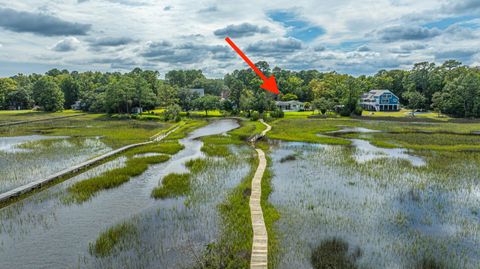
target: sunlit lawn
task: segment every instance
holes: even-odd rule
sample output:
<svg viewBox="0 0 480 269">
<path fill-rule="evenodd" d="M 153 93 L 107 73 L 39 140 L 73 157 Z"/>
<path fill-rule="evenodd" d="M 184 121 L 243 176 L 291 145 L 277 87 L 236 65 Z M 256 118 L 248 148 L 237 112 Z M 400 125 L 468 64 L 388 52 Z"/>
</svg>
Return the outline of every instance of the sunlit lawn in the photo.
<svg viewBox="0 0 480 269">
<path fill-rule="evenodd" d="M 419 118 L 429 118 L 439 120 L 445 120 L 445 121 L 450 119 L 451 118 L 445 115 L 441 114 L 440 114 L 433 112 L 418 112 L 413 116 L 412 113 L 413 110 L 409 109 L 402 109 L 399 111 L 377 111 L 379 112 L 373 111 L 363 111 L 362 116 L 377 117 L 409 117 L 414 118 L 414 117 Z"/>
<path fill-rule="evenodd" d="M 20 121 L 26 121 L 44 119 L 59 117 L 72 115 L 84 113 L 80 111 L 70 110 L 65 110 L 61 112 L 47 112 L 28 110 L 0 110 L 0 123 L 4 123 Z"/>
</svg>

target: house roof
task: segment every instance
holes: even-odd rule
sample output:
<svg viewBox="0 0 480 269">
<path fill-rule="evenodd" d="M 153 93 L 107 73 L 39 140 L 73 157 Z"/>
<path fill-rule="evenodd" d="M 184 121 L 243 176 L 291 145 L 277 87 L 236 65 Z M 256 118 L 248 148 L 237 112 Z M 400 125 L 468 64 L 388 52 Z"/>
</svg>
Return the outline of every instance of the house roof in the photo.
<svg viewBox="0 0 480 269">
<path fill-rule="evenodd" d="M 362 96 L 362 98 L 371 98 L 375 96 L 380 96 L 384 94 L 384 93 L 388 93 L 393 95 L 394 96 L 398 98 L 398 97 L 389 90 L 381 90 L 375 89 L 377 90 L 370 90 L 368 93 L 364 93 Z"/>
</svg>

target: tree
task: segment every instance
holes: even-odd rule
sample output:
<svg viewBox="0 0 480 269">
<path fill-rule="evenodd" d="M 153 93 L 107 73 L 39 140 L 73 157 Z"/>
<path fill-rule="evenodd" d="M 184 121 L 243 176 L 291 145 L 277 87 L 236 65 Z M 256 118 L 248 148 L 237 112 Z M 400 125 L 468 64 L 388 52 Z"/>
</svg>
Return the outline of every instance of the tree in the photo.
<svg viewBox="0 0 480 269">
<path fill-rule="evenodd" d="M 170 85 L 165 83 L 161 83 L 158 90 L 158 99 L 160 106 L 165 107 L 178 103 L 177 95 L 177 91 L 176 88 L 175 88 Z"/>
<path fill-rule="evenodd" d="M 60 86 L 61 89 L 64 95 L 65 100 L 64 104 L 64 108 L 70 108 L 79 98 L 80 90 L 80 86 L 78 82 L 72 77 L 68 75 L 61 81 Z"/>
<path fill-rule="evenodd" d="M 403 96 L 408 102 L 408 107 L 414 110 L 414 111 L 412 114 L 414 117 L 415 115 L 415 110 L 424 108 L 425 106 L 426 99 L 424 95 L 417 91 L 408 91 L 403 94 Z"/>
<path fill-rule="evenodd" d="M 208 116 L 208 111 L 218 109 L 220 104 L 220 100 L 219 97 L 211 95 L 205 95 L 195 100 L 195 107 L 199 110 L 203 110 L 205 111 L 205 115 Z"/>
<path fill-rule="evenodd" d="M 134 81 L 131 77 L 123 76 L 117 79 L 113 79 L 109 84 L 105 93 L 105 104 L 107 112 L 112 113 L 116 112 L 119 113 L 125 112 L 126 113 L 130 113 L 132 106 L 133 102 L 133 98 L 135 94 L 135 88 Z"/>
<path fill-rule="evenodd" d="M 446 111 L 452 106 L 451 101 L 451 97 L 449 93 L 447 92 L 437 92 L 432 96 L 432 101 L 431 108 L 438 113 L 439 117 L 441 113 Z"/>
<path fill-rule="evenodd" d="M 153 90 L 145 79 L 140 75 L 133 75 L 134 84 L 133 101 L 131 106 L 149 109 L 153 109 L 158 104 L 156 96 Z"/>
<path fill-rule="evenodd" d="M 313 108 L 313 112 L 316 110 L 318 110 L 321 114 L 325 114 L 331 107 L 332 106 L 331 104 L 326 98 L 322 97 L 321 98 L 315 99 L 314 99 L 312 103 Z"/>
<path fill-rule="evenodd" d="M 247 111 L 248 115 L 246 116 L 250 117 L 254 106 L 255 100 L 255 98 L 252 91 L 246 90 L 242 96 L 240 98 L 240 109 L 243 111 Z"/>
<path fill-rule="evenodd" d="M 64 101 L 64 97 L 63 93 L 60 88 L 55 82 L 53 78 L 49 76 L 45 76 L 34 83 L 33 87 L 33 97 L 35 104 L 41 107 L 45 111 L 52 112 L 59 111 L 63 110 Z"/>
<path fill-rule="evenodd" d="M 173 120 L 177 122 L 181 120 L 180 116 L 181 108 L 179 105 L 175 104 L 168 106 L 164 112 L 163 115 L 165 121 Z"/>
<path fill-rule="evenodd" d="M 286 94 L 281 97 L 282 101 L 287 101 L 298 100 L 298 98 L 295 94 L 289 93 Z"/>
<path fill-rule="evenodd" d="M 7 109 L 8 107 L 8 103 L 7 101 L 8 95 L 12 92 L 16 90 L 17 85 L 16 81 L 10 78 L 0 78 L 0 109 Z"/>
<path fill-rule="evenodd" d="M 240 105 L 242 93 L 244 88 L 244 86 L 241 81 L 237 79 L 232 76 L 226 75 L 225 77 L 226 83 L 229 87 L 230 93 L 228 97 L 230 101 L 231 101 L 233 105 L 233 109 L 237 111 L 239 110 L 241 105 Z"/>
<path fill-rule="evenodd" d="M 181 88 L 178 92 L 178 103 L 183 111 L 187 112 L 187 115 L 189 115 L 189 111 L 193 109 L 194 107 L 194 103 L 195 99 L 199 98 L 199 97 L 198 93 L 192 91 L 186 88 Z"/>
<path fill-rule="evenodd" d="M 34 102 L 31 97 L 28 91 L 24 88 L 17 88 L 19 89 L 9 92 L 7 98 L 7 102 L 10 106 L 15 108 L 16 109 L 28 109 L 32 107 Z"/>
</svg>

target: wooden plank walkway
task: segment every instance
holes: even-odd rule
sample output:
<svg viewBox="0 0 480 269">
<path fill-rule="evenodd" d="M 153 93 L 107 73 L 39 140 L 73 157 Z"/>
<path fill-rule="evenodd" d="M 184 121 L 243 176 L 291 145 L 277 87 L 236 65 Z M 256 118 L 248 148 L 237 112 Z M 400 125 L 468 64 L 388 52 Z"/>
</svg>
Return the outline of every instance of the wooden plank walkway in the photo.
<svg viewBox="0 0 480 269">
<path fill-rule="evenodd" d="M 128 145 L 109 152 L 102 155 L 86 161 L 77 165 L 71 167 L 58 172 L 54 174 L 8 191 L 0 194 L 0 205 L 12 199 L 20 196 L 42 187 L 49 183 L 58 179 L 66 175 L 71 174 L 77 172 L 82 169 L 86 168 L 95 164 L 105 159 L 115 155 L 132 148 L 160 141 L 179 128 L 181 126 L 177 126 L 164 134 L 159 134 L 152 137 L 150 141 Z"/>
<path fill-rule="evenodd" d="M 251 193 L 249 204 L 251 214 L 251 218 L 253 230 L 253 240 L 250 265 L 251 269 L 268 269 L 268 236 L 261 206 L 261 181 L 266 168 L 267 162 L 263 150 L 256 148 L 259 160 L 259 164 L 252 180 Z M 256 137 L 256 140 L 266 135 L 267 132 L 271 130 L 271 126 L 266 123 L 262 120 L 259 120 L 267 127 L 261 134 L 261 136 Z"/>
</svg>

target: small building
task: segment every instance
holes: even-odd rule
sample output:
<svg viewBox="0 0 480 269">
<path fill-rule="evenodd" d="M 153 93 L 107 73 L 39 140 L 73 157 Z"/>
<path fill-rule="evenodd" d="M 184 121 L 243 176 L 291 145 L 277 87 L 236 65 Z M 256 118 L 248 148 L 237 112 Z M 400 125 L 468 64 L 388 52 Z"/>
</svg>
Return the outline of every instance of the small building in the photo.
<svg viewBox="0 0 480 269">
<path fill-rule="evenodd" d="M 205 92 L 203 88 L 194 88 L 189 90 L 193 93 L 197 93 L 199 98 L 200 97 L 201 97 L 205 95 Z"/>
<path fill-rule="evenodd" d="M 389 90 L 371 90 L 367 93 L 364 93 L 361 97 L 360 101 L 360 105 L 364 110 L 371 111 L 396 111 L 400 110 L 399 98 Z"/>
<path fill-rule="evenodd" d="M 291 101 L 276 101 L 275 104 L 277 107 L 283 111 L 303 111 L 305 107 L 304 108 L 304 103 L 299 101 L 293 100 Z"/>
<path fill-rule="evenodd" d="M 132 114 L 139 114 L 143 113 L 143 108 L 141 107 L 133 107 L 131 111 Z"/>
<path fill-rule="evenodd" d="M 79 101 L 77 100 L 72 106 L 71 104 L 71 109 L 74 110 L 80 110 L 82 109 L 82 105 L 81 101 Z"/>
</svg>

